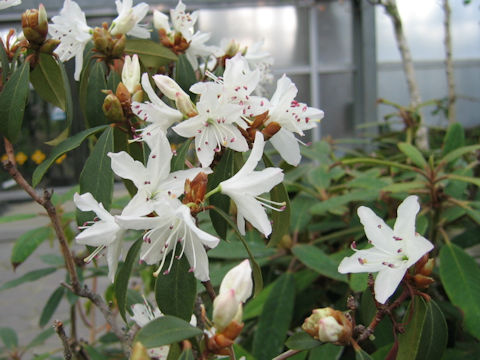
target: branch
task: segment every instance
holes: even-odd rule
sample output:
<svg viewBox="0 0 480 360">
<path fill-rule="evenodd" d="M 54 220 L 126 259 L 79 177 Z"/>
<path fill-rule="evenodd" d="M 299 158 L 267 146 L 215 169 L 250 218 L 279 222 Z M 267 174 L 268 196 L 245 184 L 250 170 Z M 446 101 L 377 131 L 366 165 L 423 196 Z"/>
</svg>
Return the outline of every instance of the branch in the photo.
<svg viewBox="0 0 480 360">
<path fill-rule="evenodd" d="M 61 339 L 64 350 L 64 359 L 67 360 L 71 360 L 72 358 L 72 353 L 70 345 L 69 340 L 64 330 L 62 322 L 56 320 L 54 323 L 55 330 L 60 339 Z"/>
<path fill-rule="evenodd" d="M 449 5 L 449 0 L 443 0 L 444 20 L 444 26 L 445 36 L 444 40 L 445 46 L 445 55 L 446 71 L 448 90 L 448 120 L 450 124 L 456 122 L 456 114 L 455 107 L 456 99 L 455 88 L 454 73 L 452 55 L 451 27 L 450 23 L 451 17 L 451 9 Z"/>
</svg>

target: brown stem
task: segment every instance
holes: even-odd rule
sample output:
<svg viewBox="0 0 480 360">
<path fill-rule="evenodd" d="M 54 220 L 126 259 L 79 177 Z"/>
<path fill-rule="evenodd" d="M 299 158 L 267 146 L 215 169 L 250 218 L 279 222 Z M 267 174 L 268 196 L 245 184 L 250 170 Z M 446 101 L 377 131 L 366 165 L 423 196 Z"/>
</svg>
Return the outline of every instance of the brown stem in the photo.
<svg viewBox="0 0 480 360">
<path fill-rule="evenodd" d="M 456 100 L 455 87 L 454 72 L 452 56 L 451 26 L 450 19 L 451 21 L 451 9 L 449 4 L 449 0 L 443 0 L 444 20 L 444 29 L 445 35 L 444 39 L 445 47 L 445 53 L 446 73 L 448 89 L 448 120 L 450 124 L 456 122 L 456 113 L 455 106 Z"/>
<path fill-rule="evenodd" d="M 64 350 L 64 359 L 67 360 L 71 360 L 72 358 L 72 353 L 70 345 L 69 340 L 64 330 L 63 323 L 60 321 L 55 321 L 54 324 L 55 330 L 62 342 L 62 343 Z"/>
<path fill-rule="evenodd" d="M 78 313 L 79 314 L 82 321 L 86 327 L 90 328 L 91 326 L 91 325 L 86 316 L 84 312 L 83 311 L 82 306 L 79 301 L 76 302 Z"/>
<path fill-rule="evenodd" d="M 15 167 L 16 165 L 16 163 L 14 151 L 13 147 L 10 141 L 5 137 L 4 138 L 4 145 L 8 160 L 9 161 L 14 164 Z"/>
<path fill-rule="evenodd" d="M 236 358 L 235 353 L 233 348 L 233 344 L 228 347 L 229 355 L 230 360 L 236 360 Z"/>
<path fill-rule="evenodd" d="M 216 294 L 210 281 L 211 280 L 207 280 L 207 281 L 202 282 L 212 302 L 213 302 L 216 297 Z"/>
</svg>

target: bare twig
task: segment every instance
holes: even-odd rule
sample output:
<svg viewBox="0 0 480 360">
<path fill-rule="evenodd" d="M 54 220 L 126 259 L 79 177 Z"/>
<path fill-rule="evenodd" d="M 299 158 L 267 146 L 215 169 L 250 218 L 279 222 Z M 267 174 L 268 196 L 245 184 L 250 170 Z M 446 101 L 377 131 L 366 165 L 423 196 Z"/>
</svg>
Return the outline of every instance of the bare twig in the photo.
<svg viewBox="0 0 480 360">
<path fill-rule="evenodd" d="M 301 351 L 302 350 L 289 350 L 279 355 L 272 360 L 281 360 L 286 359 L 292 356 L 293 356 Z"/>
<path fill-rule="evenodd" d="M 213 302 L 216 297 L 216 294 L 210 281 L 211 280 L 206 280 L 208 281 L 203 281 L 202 283 L 204 286 L 212 302 Z"/>
<path fill-rule="evenodd" d="M 455 111 L 456 99 L 455 89 L 454 72 L 452 54 L 451 27 L 450 23 L 451 17 L 451 9 L 449 5 L 449 0 L 443 0 L 444 20 L 444 26 L 445 36 L 444 40 L 445 46 L 445 55 L 446 71 L 448 90 L 448 120 L 450 124 L 456 122 L 456 109 Z"/>
<path fill-rule="evenodd" d="M 63 347 L 64 351 L 64 359 L 67 360 L 71 360 L 72 358 L 72 352 L 69 341 L 64 329 L 63 324 L 61 321 L 55 321 L 54 324 L 55 330 L 62 342 Z"/>
</svg>

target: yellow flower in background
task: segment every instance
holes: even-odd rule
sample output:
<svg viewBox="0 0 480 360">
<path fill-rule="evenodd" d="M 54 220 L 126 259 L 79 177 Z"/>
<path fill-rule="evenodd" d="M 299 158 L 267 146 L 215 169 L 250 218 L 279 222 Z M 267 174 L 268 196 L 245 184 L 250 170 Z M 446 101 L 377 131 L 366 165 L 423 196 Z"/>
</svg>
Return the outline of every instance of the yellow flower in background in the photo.
<svg viewBox="0 0 480 360">
<path fill-rule="evenodd" d="M 26 154 L 22 152 L 18 152 L 15 157 L 15 162 L 16 160 L 17 164 L 22 165 L 28 160 L 28 158 Z"/>
<path fill-rule="evenodd" d="M 63 155 L 56 159 L 55 162 L 56 164 L 60 164 L 64 161 L 67 156 L 68 155 L 64 154 Z"/>
<path fill-rule="evenodd" d="M 1 162 L 3 162 L 7 160 L 8 160 L 8 156 L 7 154 L 3 154 L 0 159 Z"/>
<path fill-rule="evenodd" d="M 46 156 L 42 151 L 37 149 L 31 156 L 31 159 L 38 165 L 44 161 L 46 157 Z"/>
</svg>

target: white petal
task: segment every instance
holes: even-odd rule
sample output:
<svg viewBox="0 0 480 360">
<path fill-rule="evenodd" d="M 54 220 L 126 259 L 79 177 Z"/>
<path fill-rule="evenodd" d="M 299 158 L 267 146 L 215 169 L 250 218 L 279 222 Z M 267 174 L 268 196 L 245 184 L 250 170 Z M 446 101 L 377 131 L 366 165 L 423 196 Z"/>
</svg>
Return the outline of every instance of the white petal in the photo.
<svg viewBox="0 0 480 360">
<path fill-rule="evenodd" d="M 232 198 L 237 206 L 237 210 L 242 216 L 267 237 L 271 234 L 272 230 L 272 226 L 264 209 L 260 202 L 251 197 L 243 196 L 236 196 Z"/>
<path fill-rule="evenodd" d="M 193 168 L 191 169 L 181 170 L 171 173 L 167 178 L 161 185 L 162 189 L 168 190 L 177 197 L 184 193 L 184 187 L 186 179 L 192 180 L 201 172 L 208 174 L 212 173 L 212 170 L 209 168 Z"/>
<path fill-rule="evenodd" d="M 413 239 L 415 236 L 415 222 L 416 216 L 420 209 L 420 207 L 417 196 L 412 195 L 407 197 L 399 206 L 397 210 L 397 218 L 394 227 L 394 235 L 403 239 Z"/>
<path fill-rule="evenodd" d="M 183 121 L 178 124 L 172 128 L 176 133 L 183 137 L 187 138 L 194 137 L 198 135 L 198 130 L 203 130 L 204 127 L 202 117 L 198 116 L 196 116 L 189 119 Z"/>
<path fill-rule="evenodd" d="M 429 240 L 420 235 L 416 235 L 414 238 L 406 242 L 406 248 L 406 252 L 408 256 L 407 268 L 408 267 L 414 264 L 425 254 L 432 250 L 434 246 Z"/>
<path fill-rule="evenodd" d="M 255 169 L 263 154 L 264 144 L 264 140 L 263 136 L 261 132 L 257 131 L 255 137 L 254 145 L 248 159 L 243 166 L 235 176 L 230 179 L 237 179 L 246 176 L 252 172 Z"/>
<path fill-rule="evenodd" d="M 369 241 L 376 247 L 390 254 L 395 254 L 402 243 L 394 239 L 394 234 L 390 227 L 368 207 L 362 206 L 358 208 L 357 213 L 361 222 L 364 226 L 364 230 Z"/>
<path fill-rule="evenodd" d="M 212 235 L 200 229 L 196 226 L 190 213 L 190 209 L 186 206 L 182 205 L 177 211 L 181 216 L 183 220 L 191 231 L 195 234 L 199 241 L 198 242 L 210 248 L 213 248 L 217 246 L 219 242 L 219 239 Z"/>
<path fill-rule="evenodd" d="M 108 245 L 114 242 L 116 238 L 117 233 L 121 230 L 119 226 L 114 222 L 100 221 L 92 225 L 85 229 L 80 233 L 75 238 L 78 244 L 93 246 Z"/>
<path fill-rule="evenodd" d="M 235 290 L 235 294 L 238 300 L 244 303 L 252 294 L 253 285 L 252 276 L 252 272 L 248 258 L 227 272 L 222 281 L 220 286 L 219 293 L 221 294 L 228 291 L 232 289 Z"/>
<path fill-rule="evenodd" d="M 394 268 L 385 267 L 378 274 L 375 280 L 374 288 L 375 292 L 375 298 L 379 303 L 384 304 L 390 296 L 394 293 L 404 276 L 407 269 L 406 267 Z"/>
<path fill-rule="evenodd" d="M 382 265 L 382 262 L 386 261 L 388 257 L 385 253 L 375 248 L 371 248 L 369 249 L 356 251 L 353 255 L 344 258 L 339 265 L 338 270 L 341 274 L 350 273 L 377 272 L 384 269 L 386 265 Z"/>
<path fill-rule="evenodd" d="M 293 133 L 289 131 L 282 127 L 274 136 L 269 139 L 275 149 L 279 152 L 280 156 L 290 165 L 296 166 L 300 163 L 301 159 L 299 144 Z"/>
<path fill-rule="evenodd" d="M 119 240 L 114 242 L 111 245 L 107 246 L 107 255 L 106 253 L 107 260 L 108 270 L 109 268 L 108 276 L 109 280 L 113 283 L 115 278 L 116 271 L 118 266 L 119 258 L 121 257 L 122 249 L 122 242 L 123 241 Z"/>
<path fill-rule="evenodd" d="M 186 242 L 185 247 L 185 255 L 194 271 L 195 277 L 201 281 L 208 281 L 209 277 L 208 258 L 205 249 L 202 244 L 202 243 L 193 239 L 189 240 L 185 239 Z"/>
<path fill-rule="evenodd" d="M 146 170 L 143 164 L 138 161 L 133 159 L 129 154 L 124 151 L 117 153 L 108 152 L 110 153 L 106 154 L 111 158 L 111 166 L 113 171 L 119 176 L 125 179 L 129 179 L 134 183 L 137 188 L 139 188 L 144 185 L 144 181 L 146 180 Z"/>
<path fill-rule="evenodd" d="M 96 201 L 91 193 L 85 193 L 81 195 L 75 192 L 74 197 L 74 202 L 77 208 L 78 208 L 82 211 L 94 211 L 99 218 L 106 221 L 113 220 L 112 216 L 109 212 L 105 210 L 102 204 Z"/>
</svg>

